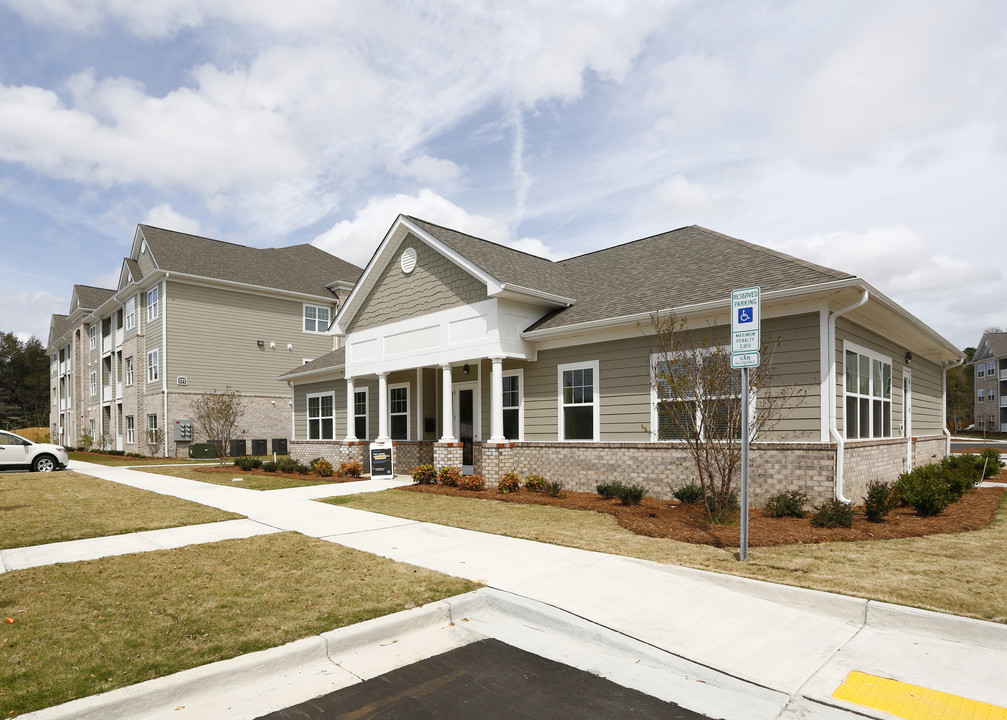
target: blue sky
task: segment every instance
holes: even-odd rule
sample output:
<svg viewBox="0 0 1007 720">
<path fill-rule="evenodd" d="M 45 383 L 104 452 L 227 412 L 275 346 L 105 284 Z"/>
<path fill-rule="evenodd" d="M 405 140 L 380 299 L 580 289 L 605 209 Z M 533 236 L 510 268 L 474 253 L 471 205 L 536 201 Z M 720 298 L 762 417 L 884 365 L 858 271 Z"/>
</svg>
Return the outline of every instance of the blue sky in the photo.
<svg viewBox="0 0 1007 720">
<path fill-rule="evenodd" d="M 988 325 L 1007 326 L 1005 214 L 1007 191 L 1007 2 L 990 1 L 699 2 L 474 2 L 407 3 L 232 0 L 0 0 L 0 306 L 6 309 L 1 329 L 46 339 L 50 314 L 66 312 L 74 283 L 113 286 L 138 222 L 261 247 L 311 242 L 362 266 L 399 211 L 556 259 L 695 223 L 864 277 L 959 346 L 974 345 Z"/>
</svg>

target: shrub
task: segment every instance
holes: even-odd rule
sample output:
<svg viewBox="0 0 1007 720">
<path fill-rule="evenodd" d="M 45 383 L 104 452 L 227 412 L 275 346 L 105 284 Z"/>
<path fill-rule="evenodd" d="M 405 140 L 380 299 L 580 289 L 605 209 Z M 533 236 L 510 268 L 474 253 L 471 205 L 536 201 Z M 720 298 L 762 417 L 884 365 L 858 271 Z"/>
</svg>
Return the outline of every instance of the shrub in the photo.
<svg viewBox="0 0 1007 720">
<path fill-rule="evenodd" d="M 953 494 L 943 468 L 935 463 L 914 468 L 911 472 L 901 474 L 896 483 L 896 493 L 901 501 L 909 505 L 921 516 L 934 516 L 943 511 L 952 500 Z"/>
<path fill-rule="evenodd" d="M 982 451 L 980 456 L 983 466 L 986 470 L 982 470 L 982 480 L 998 473 L 1005 464 L 1000 458 L 1000 454 L 996 449 L 989 448 Z"/>
<path fill-rule="evenodd" d="M 561 497 L 564 484 L 562 481 L 544 481 L 546 485 L 546 490 L 551 497 Z"/>
<path fill-rule="evenodd" d="M 520 488 L 521 482 L 519 477 L 516 473 L 511 471 L 504 474 L 498 483 L 498 491 L 504 494 L 518 492 Z"/>
<path fill-rule="evenodd" d="M 789 517 L 804 518 L 807 514 L 804 508 L 809 498 L 804 492 L 797 490 L 789 490 L 777 494 L 769 498 L 765 505 L 765 513 L 771 517 Z"/>
<path fill-rule="evenodd" d="M 262 462 L 261 469 L 267 472 L 277 472 L 278 466 L 276 462 L 270 461 Z"/>
<path fill-rule="evenodd" d="M 300 472 L 302 467 L 307 471 L 307 468 L 300 462 L 292 458 L 287 457 L 277 461 L 276 465 L 279 471 L 285 473 L 291 473 Z"/>
<path fill-rule="evenodd" d="M 524 485 L 527 490 L 531 492 L 548 492 L 550 483 L 542 476 L 537 474 L 530 474 L 525 477 Z"/>
<path fill-rule="evenodd" d="M 458 483 L 458 487 L 465 490 L 478 491 L 485 490 L 486 482 L 485 478 L 477 474 L 467 476 L 462 476 Z"/>
<path fill-rule="evenodd" d="M 329 461 L 319 458 L 317 462 L 313 462 L 314 470 L 320 477 L 332 477 L 335 472 L 333 466 Z"/>
<path fill-rule="evenodd" d="M 940 466 L 948 483 L 949 493 L 952 501 L 957 501 L 972 487 L 982 480 L 984 459 L 980 456 L 972 454 L 948 455 L 941 461 Z"/>
<path fill-rule="evenodd" d="M 625 485 L 621 484 L 617 492 L 617 496 L 623 505 L 637 505 L 642 501 L 643 497 L 647 494 L 648 490 L 645 486 L 639 484 Z"/>
<path fill-rule="evenodd" d="M 881 523 L 894 507 L 896 503 L 893 484 L 878 480 L 872 480 L 867 487 L 867 492 L 864 504 L 864 510 L 867 520 L 877 523 Z"/>
<path fill-rule="evenodd" d="M 413 469 L 412 474 L 413 481 L 421 485 L 432 484 L 436 484 L 437 480 L 437 472 L 435 468 L 432 464 L 422 464 Z"/>
<path fill-rule="evenodd" d="M 250 470 L 257 467 L 261 467 L 262 461 L 257 458 L 255 458 L 248 456 L 244 456 L 235 458 L 234 465 L 246 471 Z"/>
<path fill-rule="evenodd" d="M 443 485 L 450 487 L 458 487 L 460 479 L 462 478 L 462 473 L 460 468 L 455 466 L 443 466 L 438 474 L 438 481 Z"/>
<path fill-rule="evenodd" d="M 312 459 L 308 464 L 312 471 L 317 472 L 317 468 L 318 464 L 324 460 L 322 457 L 317 457 Z"/>
<path fill-rule="evenodd" d="M 681 502 L 687 504 L 696 504 L 702 502 L 703 498 L 703 494 L 702 487 L 694 481 L 690 482 L 674 490 L 672 495 Z"/>
<path fill-rule="evenodd" d="M 622 483 L 618 481 L 609 481 L 611 482 L 601 483 L 596 485 L 596 492 L 604 499 L 611 499 L 618 497 L 620 490 L 622 487 Z"/>
<path fill-rule="evenodd" d="M 836 499 L 832 499 L 816 507 L 811 522 L 817 527 L 830 528 L 838 528 L 842 527 L 851 528 L 853 523 L 853 507 L 851 503 L 845 503 Z"/>
<path fill-rule="evenodd" d="M 357 461 L 349 461 L 351 462 L 341 463 L 339 470 L 339 475 L 346 477 L 361 477 L 363 474 L 363 466 L 361 462 Z"/>
</svg>

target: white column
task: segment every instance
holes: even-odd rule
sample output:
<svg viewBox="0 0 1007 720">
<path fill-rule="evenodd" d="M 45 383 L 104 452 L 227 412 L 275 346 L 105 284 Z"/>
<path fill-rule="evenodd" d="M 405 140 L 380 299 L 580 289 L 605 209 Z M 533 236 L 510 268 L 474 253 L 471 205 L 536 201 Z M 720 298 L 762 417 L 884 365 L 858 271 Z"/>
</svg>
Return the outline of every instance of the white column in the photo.
<svg viewBox="0 0 1007 720">
<path fill-rule="evenodd" d="M 355 430 L 355 402 L 354 380 L 351 378 L 346 378 L 346 391 L 347 395 L 346 406 L 346 415 L 347 429 L 345 441 L 349 442 L 356 441 Z"/>
<path fill-rule="evenodd" d="M 391 441 L 388 432 L 388 400 L 387 373 L 382 372 L 378 374 L 378 394 L 379 396 L 378 409 L 379 416 L 378 421 L 378 436 L 375 440 L 376 443 L 387 443 Z"/>
<path fill-rule="evenodd" d="M 502 373 L 502 364 L 503 358 L 499 356 L 491 357 L 491 397 L 490 401 L 491 409 L 490 417 L 491 435 L 489 442 L 498 443 L 507 441 L 503 433 L 503 417 L 502 394 L 503 390 Z"/>
<path fill-rule="evenodd" d="M 442 365 L 442 430 L 443 434 L 439 441 L 442 442 L 455 442 L 456 438 L 453 435 L 453 426 L 452 369 L 450 365 Z"/>
</svg>

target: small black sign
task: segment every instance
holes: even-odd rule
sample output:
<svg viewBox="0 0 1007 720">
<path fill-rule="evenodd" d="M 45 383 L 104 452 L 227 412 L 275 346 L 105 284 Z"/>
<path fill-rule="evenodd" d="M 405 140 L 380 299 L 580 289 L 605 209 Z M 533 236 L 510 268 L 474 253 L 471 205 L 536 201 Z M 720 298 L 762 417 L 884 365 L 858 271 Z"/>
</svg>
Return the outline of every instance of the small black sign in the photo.
<svg viewBox="0 0 1007 720">
<path fill-rule="evenodd" d="M 372 447 L 370 450 L 371 477 L 386 476 L 393 476 L 392 455 L 392 448 L 376 448 Z"/>
</svg>

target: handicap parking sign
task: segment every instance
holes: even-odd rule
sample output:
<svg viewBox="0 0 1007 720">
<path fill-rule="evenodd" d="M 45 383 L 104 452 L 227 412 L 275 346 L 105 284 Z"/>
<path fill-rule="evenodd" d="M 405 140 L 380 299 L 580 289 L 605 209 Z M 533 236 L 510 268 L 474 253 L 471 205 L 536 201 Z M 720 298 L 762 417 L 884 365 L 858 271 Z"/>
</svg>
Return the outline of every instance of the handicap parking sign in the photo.
<svg viewBox="0 0 1007 720">
<path fill-rule="evenodd" d="M 750 307 L 742 307 L 737 309 L 738 316 L 737 321 L 740 324 L 752 323 L 754 319 L 754 315 L 753 308 L 749 306 Z"/>
</svg>

